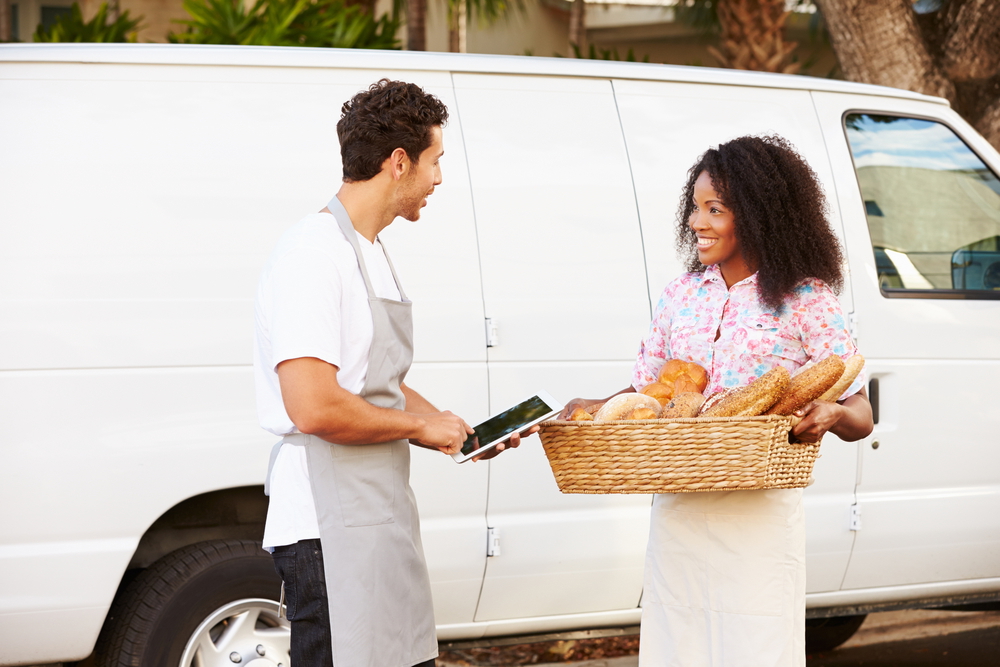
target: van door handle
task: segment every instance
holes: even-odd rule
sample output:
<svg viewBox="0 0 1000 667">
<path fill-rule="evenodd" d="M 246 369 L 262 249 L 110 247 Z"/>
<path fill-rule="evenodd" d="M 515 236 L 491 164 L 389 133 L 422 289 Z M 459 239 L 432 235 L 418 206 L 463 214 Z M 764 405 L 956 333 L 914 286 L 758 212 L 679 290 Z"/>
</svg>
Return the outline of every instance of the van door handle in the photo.
<svg viewBox="0 0 1000 667">
<path fill-rule="evenodd" d="M 872 410 L 873 422 L 876 426 L 879 422 L 879 378 L 872 378 L 869 383 L 869 399 Z"/>
</svg>

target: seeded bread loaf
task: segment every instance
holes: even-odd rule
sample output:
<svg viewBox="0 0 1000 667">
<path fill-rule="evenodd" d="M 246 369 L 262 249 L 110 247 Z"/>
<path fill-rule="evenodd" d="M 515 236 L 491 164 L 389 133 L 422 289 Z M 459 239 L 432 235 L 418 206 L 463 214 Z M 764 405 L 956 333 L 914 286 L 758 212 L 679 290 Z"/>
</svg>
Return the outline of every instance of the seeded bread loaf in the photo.
<svg viewBox="0 0 1000 667">
<path fill-rule="evenodd" d="M 661 419 L 682 418 L 688 418 L 697 416 L 701 406 L 705 403 L 705 398 L 701 393 L 695 392 L 685 392 L 677 395 L 664 408 L 660 416 Z"/>
<path fill-rule="evenodd" d="M 865 360 L 861 354 L 856 354 L 845 362 L 845 369 L 843 374 L 836 384 L 818 398 L 821 400 L 836 402 L 840 397 L 851 385 L 860 373 L 864 366 Z"/>
<path fill-rule="evenodd" d="M 735 417 L 742 416 L 746 417 L 757 416 L 764 413 L 785 393 L 790 381 L 789 372 L 784 368 L 779 366 L 772 369 L 747 386 L 732 391 L 719 400 L 710 408 L 701 414 L 707 417 Z"/>
<path fill-rule="evenodd" d="M 842 359 L 834 353 L 826 358 L 792 377 L 787 390 L 781 397 L 765 414 L 789 415 L 817 399 L 834 386 L 844 373 L 845 365 Z"/>
</svg>

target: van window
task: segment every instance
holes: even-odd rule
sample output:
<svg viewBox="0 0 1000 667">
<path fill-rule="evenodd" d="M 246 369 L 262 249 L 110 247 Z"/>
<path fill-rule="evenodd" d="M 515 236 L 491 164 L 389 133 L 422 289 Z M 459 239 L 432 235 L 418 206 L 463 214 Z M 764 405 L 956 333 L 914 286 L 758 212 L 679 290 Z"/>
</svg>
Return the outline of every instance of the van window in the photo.
<svg viewBox="0 0 1000 667">
<path fill-rule="evenodd" d="M 942 123 L 922 119 L 852 112 L 845 117 L 845 126 L 864 202 L 881 289 L 885 296 L 918 296 L 928 298 L 1000 298 L 1000 180 L 954 132 Z"/>
</svg>

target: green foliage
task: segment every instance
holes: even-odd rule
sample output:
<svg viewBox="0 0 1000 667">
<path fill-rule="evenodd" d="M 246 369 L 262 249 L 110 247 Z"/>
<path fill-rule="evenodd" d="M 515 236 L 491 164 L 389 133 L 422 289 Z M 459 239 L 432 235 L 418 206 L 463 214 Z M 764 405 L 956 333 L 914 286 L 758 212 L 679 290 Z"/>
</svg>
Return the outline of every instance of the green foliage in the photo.
<svg viewBox="0 0 1000 667">
<path fill-rule="evenodd" d="M 343 0 L 258 0 L 248 10 L 241 0 L 183 0 L 183 7 L 192 18 L 176 22 L 188 26 L 184 32 L 168 34 L 168 40 L 173 43 L 328 47 L 345 48 L 398 49 L 399 43 L 395 36 L 400 24 L 398 17 L 386 15 L 376 19 L 357 5 L 346 5 Z"/>
<path fill-rule="evenodd" d="M 584 54 L 577 44 L 571 44 L 575 58 L 580 59 L 619 61 L 623 60 L 620 56 L 616 48 L 608 49 L 597 48 L 593 43 L 589 45 L 588 53 Z M 624 58 L 624 62 L 639 62 L 636 57 L 631 47 Z M 642 62 L 647 63 L 651 62 L 648 54 L 643 57 Z M 558 52 L 555 57 L 562 57 Z"/>
<path fill-rule="evenodd" d="M 128 10 L 121 12 L 117 19 L 109 24 L 107 21 L 108 7 L 107 3 L 102 3 L 92 20 L 85 22 L 78 4 L 74 2 L 70 12 L 60 17 L 50 28 L 46 29 L 40 24 L 33 36 L 33 42 L 90 42 L 111 43 L 136 42 L 137 33 L 142 20 L 141 16 L 135 19 L 130 18 Z"/>
</svg>

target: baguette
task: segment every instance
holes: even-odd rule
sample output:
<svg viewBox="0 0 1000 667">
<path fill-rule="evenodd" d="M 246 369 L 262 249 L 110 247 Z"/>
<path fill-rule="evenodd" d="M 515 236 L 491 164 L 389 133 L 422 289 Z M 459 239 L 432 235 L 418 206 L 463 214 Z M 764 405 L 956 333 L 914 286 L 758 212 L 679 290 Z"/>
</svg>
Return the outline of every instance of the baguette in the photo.
<svg viewBox="0 0 1000 667">
<path fill-rule="evenodd" d="M 783 367 L 779 366 L 772 369 L 746 386 L 732 391 L 719 400 L 711 407 L 701 414 L 707 417 L 747 417 L 758 416 L 766 411 L 785 393 L 790 381 L 789 372 Z"/>
<path fill-rule="evenodd" d="M 833 402 L 838 401 L 840 397 L 851 385 L 860 373 L 864 366 L 865 360 L 861 354 L 856 354 L 845 362 L 845 369 L 843 374 L 837 382 L 826 392 L 817 399 Z"/>
<path fill-rule="evenodd" d="M 817 399 L 833 386 L 844 373 L 845 365 L 842 359 L 834 353 L 826 358 L 792 377 L 787 390 L 781 397 L 765 414 L 790 415 Z"/>
<path fill-rule="evenodd" d="M 617 395 L 609 399 L 597 412 L 594 416 L 594 422 L 615 421 L 625 419 L 637 408 L 644 407 L 650 408 L 658 417 L 661 411 L 661 405 L 656 399 L 641 393 L 627 393 Z"/>
</svg>

